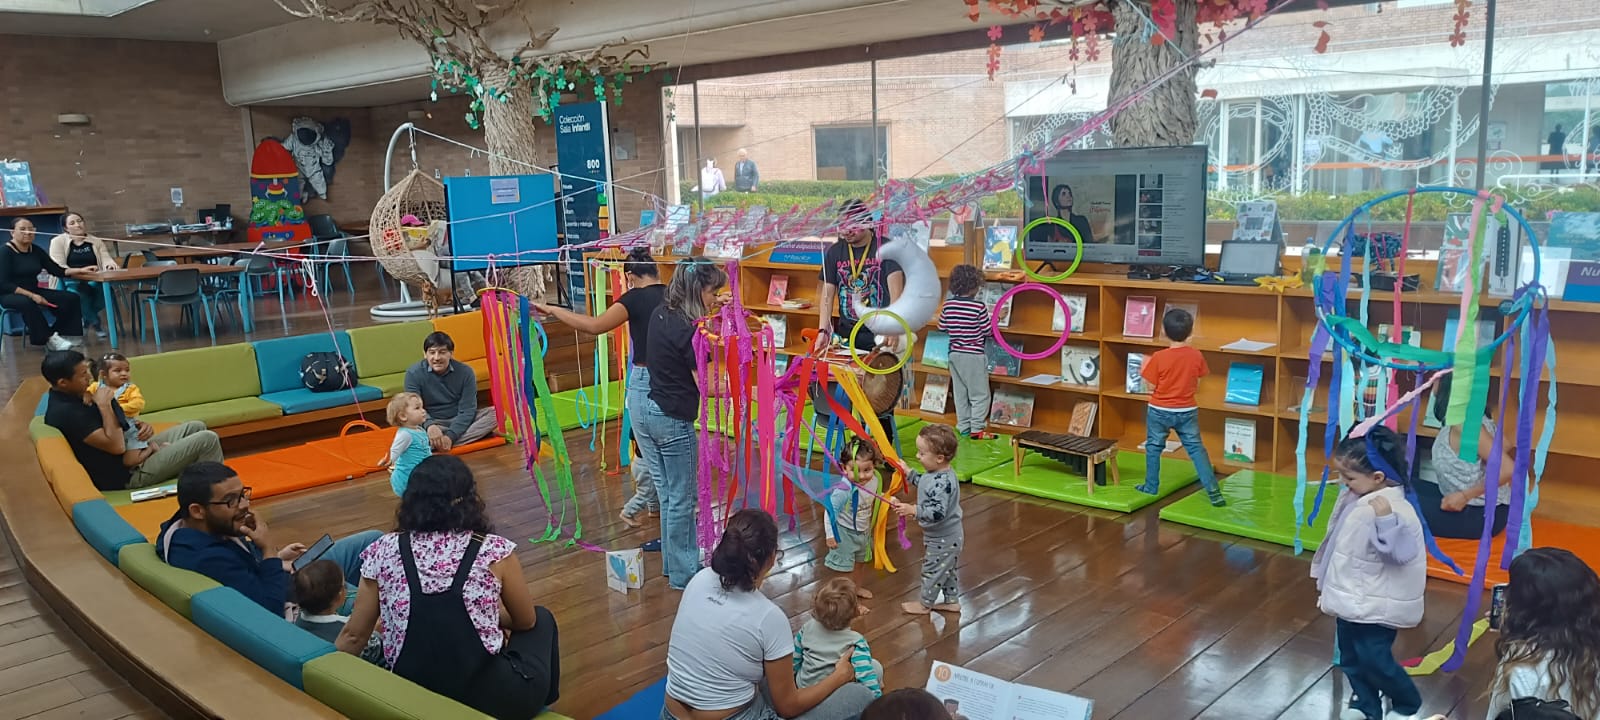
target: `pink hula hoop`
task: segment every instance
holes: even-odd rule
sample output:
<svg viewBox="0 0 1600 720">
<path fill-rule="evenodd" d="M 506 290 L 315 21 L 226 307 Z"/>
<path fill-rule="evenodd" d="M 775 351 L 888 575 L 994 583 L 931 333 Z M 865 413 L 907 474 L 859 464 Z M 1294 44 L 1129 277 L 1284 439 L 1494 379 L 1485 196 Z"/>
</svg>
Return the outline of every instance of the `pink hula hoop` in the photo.
<svg viewBox="0 0 1600 720">
<path fill-rule="evenodd" d="M 1054 288 L 1044 284 L 1035 282 L 1029 282 L 1016 285 L 1002 294 L 996 303 L 996 309 L 1003 306 L 1015 295 L 1026 290 L 1042 291 L 1051 296 L 1063 311 L 1066 318 L 1065 329 L 1057 341 L 1046 350 L 1036 353 L 1024 353 L 1013 349 L 1002 335 L 998 322 L 998 313 L 991 313 L 991 335 L 1004 351 L 1014 357 L 1025 360 L 1038 360 L 1052 356 L 1063 347 L 1069 336 L 1072 325 L 1072 309 L 1062 294 Z"/>
</svg>

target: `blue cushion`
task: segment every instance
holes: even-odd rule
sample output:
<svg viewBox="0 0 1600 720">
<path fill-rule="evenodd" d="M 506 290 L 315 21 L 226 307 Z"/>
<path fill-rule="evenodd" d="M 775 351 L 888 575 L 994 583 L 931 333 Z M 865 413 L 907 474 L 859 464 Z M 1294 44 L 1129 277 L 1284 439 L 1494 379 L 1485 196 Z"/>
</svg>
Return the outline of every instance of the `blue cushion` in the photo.
<svg viewBox="0 0 1600 720">
<path fill-rule="evenodd" d="M 352 393 L 349 389 L 333 392 L 316 392 L 302 388 L 264 394 L 261 399 L 282 407 L 283 415 L 288 415 L 353 404 Z M 381 399 L 384 393 L 379 388 L 359 384 L 354 390 L 355 401 L 364 402 Z"/>
<path fill-rule="evenodd" d="M 331 334 L 327 333 L 317 333 L 299 336 L 256 341 L 252 344 L 255 350 L 262 396 L 284 391 L 304 388 L 300 375 L 301 362 L 307 354 L 315 352 L 337 352 L 354 364 L 354 353 L 348 334 L 342 330 Z M 337 337 L 337 348 L 333 342 Z"/>
<path fill-rule="evenodd" d="M 105 500 L 86 500 L 72 505 L 72 521 L 87 542 L 113 565 L 117 565 L 119 549 L 126 545 L 146 542 L 146 538 L 130 524 Z"/>
<path fill-rule="evenodd" d="M 50 395 L 47 391 L 40 399 L 36 407 L 34 415 L 42 417 L 46 412 Z"/>
<path fill-rule="evenodd" d="M 297 688 L 303 689 L 301 668 L 310 660 L 335 652 L 335 646 L 285 620 L 281 615 L 275 615 L 231 588 L 220 587 L 196 594 L 191 601 L 192 620 L 198 626 L 240 654 Z"/>
</svg>

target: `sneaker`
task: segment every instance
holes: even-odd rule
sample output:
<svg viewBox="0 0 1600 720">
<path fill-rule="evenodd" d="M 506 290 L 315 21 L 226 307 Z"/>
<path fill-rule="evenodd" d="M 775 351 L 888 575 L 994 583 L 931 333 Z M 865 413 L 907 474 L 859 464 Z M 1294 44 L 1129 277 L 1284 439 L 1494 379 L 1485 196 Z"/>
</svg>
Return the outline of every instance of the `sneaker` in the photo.
<svg viewBox="0 0 1600 720">
<path fill-rule="evenodd" d="M 57 352 L 73 349 L 74 344 L 65 338 L 58 334 L 52 334 L 50 338 L 46 342 L 45 346 L 48 351 Z"/>
<path fill-rule="evenodd" d="M 1208 490 L 1207 493 L 1208 500 L 1213 507 L 1222 507 L 1226 506 L 1226 502 L 1220 490 Z"/>
<path fill-rule="evenodd" d="M 1339 713 L 1339 720 L 1370 720 L 1364 712 L 1353 707 L 1347 707 Z"/>
<path fill-rule="evenodd" d="M 970 439 L 976 441 L 985 441 L 993 439 L 996 437 L 994 434 L 986 432 L 981 431 L 975 432 L 969 435 Z"/>
<path fill-rule="evenodd" d="M 661 539 L 657 538 L 641 544 L 640 549 L 646 552 L 661 552 L 662 543 Z"/>
<path fill-rule="evenodd" d="M 1142 483 L 1134 488 L 1140 492 L 1151 495 L 1156 495 L 1159 491 L 1159 485 L 1151 485 L 1147 483 Z"/>
<path fill-rule="evenodd" d="M 1384 714 L 1384 720 L 1418 720 L 1420 713 L 1414 714 L 1402 714 L 1392 710 L 1390 710 Z"/>
<path fill-rule="evenodd" d="M 106 339 L 108 336 L 108 332 L 101 328 L 96 328 L 94 331 L 95 337 L 98 339 Z"/>
</svg>

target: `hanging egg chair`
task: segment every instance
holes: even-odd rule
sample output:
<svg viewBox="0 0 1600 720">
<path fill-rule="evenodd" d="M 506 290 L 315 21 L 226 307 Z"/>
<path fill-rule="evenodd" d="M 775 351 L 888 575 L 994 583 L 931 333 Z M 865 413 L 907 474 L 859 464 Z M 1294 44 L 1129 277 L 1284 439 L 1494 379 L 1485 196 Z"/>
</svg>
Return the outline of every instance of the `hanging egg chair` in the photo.
<svg viewBox="0 0 1600 720">
<path fill-rule="evenodd" d="M 442 291 L 447 303 L 450 290 L 455 290 L 452 275 L 439 259 L 450 255 L 444 185 L 418 169 L 414 169 L 394 185 L 377 201 L 370 219 L 370 231 L 373 254 L 391 276 L 429 296 L 431 290 Z M 468 294 L 463 299 L 470 302 L 470 289 L 460 288 Z"/>
</svg>

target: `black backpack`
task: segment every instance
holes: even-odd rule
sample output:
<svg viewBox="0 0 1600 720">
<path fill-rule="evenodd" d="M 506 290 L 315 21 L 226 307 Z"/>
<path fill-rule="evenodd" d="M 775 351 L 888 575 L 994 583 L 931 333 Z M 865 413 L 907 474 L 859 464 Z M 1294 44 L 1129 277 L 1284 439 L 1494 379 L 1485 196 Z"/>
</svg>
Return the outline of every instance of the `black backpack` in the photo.
<svg viewBox="0 0 1600 720">
<path fill-rule="evenodd" d="M 300 376 L 302 384 L 308 389 L 314 392 L 334 392 L 353 388 L 357 383 L 358 374 L 353 361 L 345 358 L 336 352 L 313 352 L 305 355 L 301 362 Z"/>
<path fill-rule="evenodd" d="M 1563 700 L 1549 701 L 1531 697 L 1514 699 L 1512 706 L 1502 711 L 1494 720 L 1582 720 L 1579 716 L 1572 712 L 1567 702 Z"/>
</svg>

